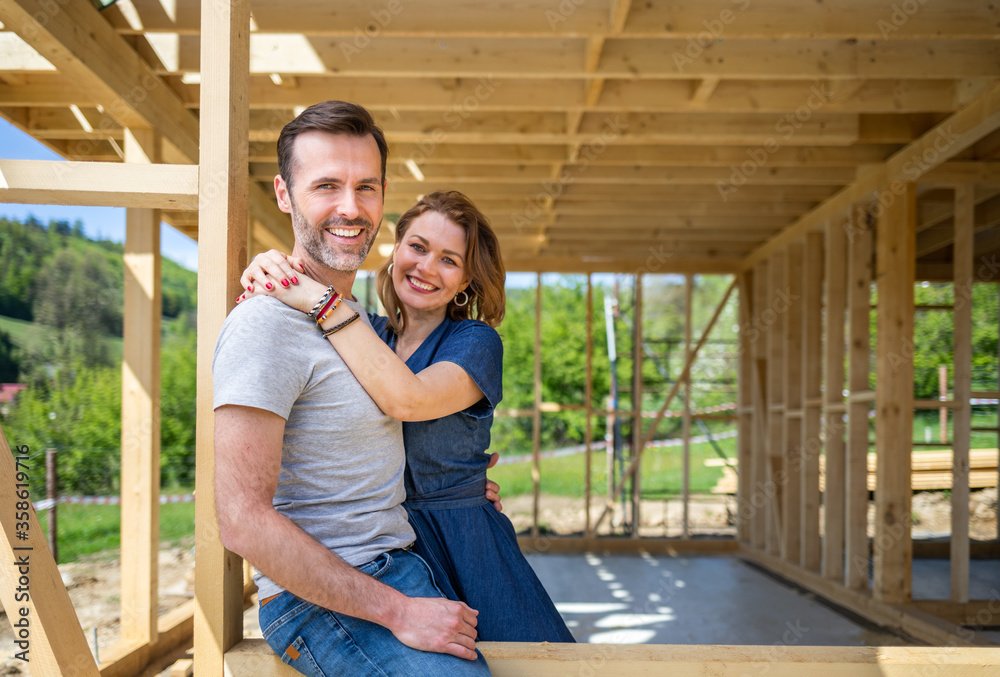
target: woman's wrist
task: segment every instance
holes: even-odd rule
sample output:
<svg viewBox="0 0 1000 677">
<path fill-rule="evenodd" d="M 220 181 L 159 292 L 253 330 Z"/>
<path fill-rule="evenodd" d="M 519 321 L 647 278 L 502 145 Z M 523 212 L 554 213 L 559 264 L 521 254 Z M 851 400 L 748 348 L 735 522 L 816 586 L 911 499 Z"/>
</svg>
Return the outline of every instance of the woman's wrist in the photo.
<svg viewBox="0 0 1000 677">
<path fill-rule="evenodd" d="M 332 328 L 353 316 L 355 312 L 347 303 L 339 302 L 333 310 L 321 321 L 316 324 L 322 330 L 328 330 Z"/>
</svg>

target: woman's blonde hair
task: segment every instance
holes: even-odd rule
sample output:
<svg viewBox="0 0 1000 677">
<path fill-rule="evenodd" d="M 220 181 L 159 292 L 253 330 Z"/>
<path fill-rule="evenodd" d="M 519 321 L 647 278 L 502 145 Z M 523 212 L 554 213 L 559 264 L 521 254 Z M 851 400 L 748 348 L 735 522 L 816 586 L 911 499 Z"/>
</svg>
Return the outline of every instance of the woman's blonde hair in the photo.
<svg viewBox="0 0 1000 677">
<path fill-rule="evenodd" d="M 457 191 L 438 191 L 423 196 L 418 203 L 403 214 L 396 223 L 395 240 L 397 248 L 413 220 L 429 211 L 437 212 L 465 231 L 467 244 L 465 267 L 469 282 L 464 291 L 468 294 L 468 302 L 460 307 L 453 299 L 449 302 L 446 313 L 452 320 L 475 319 L 495 327 L 502 321 L 505 311 L 505 270 L 498 240 L 486 217 L 467 196 Z M 391 258 L 380 267 L 377 277 L 377 289 L 392 328 L 399 335 L 405 330 L 406 311 L 395 291 L 389 269 Z"/>
</svg>

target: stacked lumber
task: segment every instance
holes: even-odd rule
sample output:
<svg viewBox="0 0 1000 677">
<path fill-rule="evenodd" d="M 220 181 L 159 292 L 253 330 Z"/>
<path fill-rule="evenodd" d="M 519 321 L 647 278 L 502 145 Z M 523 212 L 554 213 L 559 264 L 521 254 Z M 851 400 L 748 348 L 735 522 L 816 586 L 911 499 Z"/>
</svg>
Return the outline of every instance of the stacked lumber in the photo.
<svg viewBox="0 0 1000 677">
<path fill-rule="evenodd" d="M 949 449 L 939 451 L 913 451 L 912 456 L 912 473 L 911 486 L 913 490 L 943 490 L 952 488 L 952 453 Z M 998 472 L 998 449 L 972 449 L 970 453 L 970 488 L 977 489 L 997 486 Z M 736 494 L 738 481 L 736 470 L 738 463 L 737 458 L 727 462 L 720 459 L 705 459 L 704 464 L 708 467 L 722 467 L 723 475 L 711 491 L 717 494 Z M 868 453 L 868 489 L 874 491 L 877 458 L 875 453 Z M 822 491 L 825 487 L 825 457 L 820 456 L 820 487 Z"/>
</svg>

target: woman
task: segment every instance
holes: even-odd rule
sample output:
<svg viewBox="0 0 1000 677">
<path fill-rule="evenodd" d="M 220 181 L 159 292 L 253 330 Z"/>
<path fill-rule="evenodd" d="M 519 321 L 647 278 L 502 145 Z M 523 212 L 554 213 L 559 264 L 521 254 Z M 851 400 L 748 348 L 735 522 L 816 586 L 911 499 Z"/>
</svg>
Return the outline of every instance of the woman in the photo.
<svg viewBox="0 0 1000 677">
<path fill-rule="evenodd" d="M 502 397 L 502 343 L 494 328 L 503 319 L 505 273 L 497 239 L 485 217 L 463 193 L 451 191 L 428 194 L 398 220 L 392 258 L 378 273 L 378 290 L 389 317 L 371 317 L 375 334 L 327 289 L 304 275 L 298 260 L 273 251 L 256 258 L 240 279 L 246 289 L 269 294 L 304 312 L 311 312 L 364 388 L 385 413 L 402 421 L 407 464 L 404 476 L 407 498 L 404 504 L 417 537 L 413 550 L 426 559 L 443 594 L 479 610 L 477 632 L 481 641 L 575 641 L 517 546 L 516 535 L 508 518 L 493 508 L 484 495 L 493 410 Z"/>
</svg>

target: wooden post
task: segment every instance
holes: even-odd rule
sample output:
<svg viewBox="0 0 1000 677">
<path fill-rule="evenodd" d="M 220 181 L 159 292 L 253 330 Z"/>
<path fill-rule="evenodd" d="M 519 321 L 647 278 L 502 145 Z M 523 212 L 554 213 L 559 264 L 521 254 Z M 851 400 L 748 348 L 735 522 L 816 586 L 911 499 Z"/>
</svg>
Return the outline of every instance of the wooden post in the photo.
<svg viewBox="0 0 1000 677">
<path fill-rule="evenodd" d="M 767 338 L 768 348 L 767 379 L 769 435 L 767 475 L 768 486 L 772 489 L 766 494 L 767 502 L 765 530 L 766 551 L 773 555 L 780 555 L 781 545 L 781 507 L 784 496 L 783 478 L 787 472 L 784 465 L 785 456 L 784 437 L 785 420 L 784 409 L 784 389 L 785 315 L 787 308 L 784 302 L 779 306 L 779 294 L 785 291 L 786 264 L 784 251 L 773 255 L 769 262 L 769 284 L 767 306 L 763 311 L 763 319 L 770 324 Z"/>
<path fill-rule="evenodd" d="M 689 512 L 690 496 L 690 447 L 691 425 L 691 379 L 689 370 L 684 382 L 682 433 L 683 444 L 682 473 L 682 537 L 687 539 L 690 535 L 690 516 Z M 693 281 L 691 274 L 686 274 L 685 279 L 685 317 L 684 334 L 685 348 L 684 353 L 686 362 L 690 360 L 692 335 Z"/>
<path fill-rule="evenodd" d="M 753 450 L 756 440 L 753 434 L 753 418 L 752 409 L 754 388 L 753 373 L 753 355 L 754 343 L 752 339 L 754 310 L 753 303 L 754 271 L 744 271 L 739 276 L 739 313 L 738 352 L 739 360 L 738 401 L 737 410 L 739 414 L 737 452 L 739 473 L 737 489 L 736 514 L 737 539 L 742 543 L 751 544 L 752 505 L 750 501 L 753 489 Z"/>
<path fill-rule="evenodd" d="M 0 570 L 0 600 L 14 631 L 14 642 L 5 648 L 15 654 L 22 651 L 34 675 L 77 675 L 81 677 L 97 677 L 99 673 L 85 638 L 77 616 L 30 500 L 28 482 L 32 473 L 41 471 L 32 465 L 27 446 L 14 448 L 14 454 L 0 428 L 0 506 L 0 544 L 4 557 Z M 24 633 L 14 624 L 24 620 Z M 17 562 L 25 563 L 23 570 Z"/>
<path fill-rule="evenodd" d="M 820 497 L 819 472 L 821 407 L 822 399 L 822 301 L 823 271 L 823 232 L 814 232 L 806 235 L 802 286 L 803 327 L 802 340 L 802 406 L 803 410 L 800 457 L 802 462 L 801 481 L 801 553 L 800 562 L 803 567 L 812 571 L 820 571 L 820 521 L 819 517 Z"/>
<path fill-rule="evenodd" d="M 643 352 L 643 316 L 642 273 L 636 273 L 634 280 L 634 316 L 633 339 L 633 386 L 632 391 L 633 417 L 632 436 L 633 462 L 637 464 L 632 477 L 632 523 L 631 534 L 633 538 L 638 538 L 641 521 L 641 460 L 643 440 L 642 419 L 642 393 L 643 379 L 642 374 Z"/>
<path fill-rule="evenodd" d="M 121 634 L 123 642 L 146 645 L 157 640 L 160 465 L 160 401 L 161 271 L 159 211 L 151 209 L 128 208 L 126 212 L 126 236 L 124 256 L 124 311 L 122 379 L 121 488 Z M 127 129 L 125 136 L 125 161 L 134 164 L 156 164 L 159 160 L 160 135 L 148 129 Z"/>
<path fill-rule="evenodd" d="M 953 457 L 951 503 L 951 533 L 950 546 L 951 574 L 951 599 L 955 602 L 967 602 L 969 598 L 969 560 L 970 556 L 969 527 L 970 467 L 969 460 L 971 440 L 972 330 L 974 243 L 974 186 L 970 182 L 957 186 L 955 193 L 955 212 L 954 221 L 955 239 L 953 252 L 954 268 L 954 340 L 954 382 Z"/>
<path fill-rule="evenodd" d="M 541 381 L 541 333 L 542 311 L 542 273 L 536 273 L 535 315 L 534 356 L 533 391 L 534 395 L 532 417 L 533 422 L 532 435 L 532 465 L 533 501 L 532 536 L 537 538 L 539 533 L 538 525 L 540 496 L 540 443 L 542 388 Z"/>
<path fill-rule="evenodd" d="M 591 521 L 592 465 L 592 453 L 591 440 L 593 432 L 592 384 L 593 348 L 593 292 L 592 275 L 588 273 L 587 280 L 586 315 L 585 323 L 586 339 L 585 372 L 585 448 L 585 534 L 588 539 L 594 536 Z"/>
<path fill-rule="evenodd" d="M 939 410 L 939 440 L 942 445 L 946 445 L 949 443 L 948 436 L 948 406 L 942 406 Z M 939 365 L 939 399 L 943 402 L 948 400 L 948 369 L 947 365 Z M 953 256 L 956 269 L 956 276 L 958 263 L 957 258 Z M 957 241 L 957 222 L 956 224 L 956 245 Z"/>
<path fill-rule="evenodd" d="M 803 315 L 802 308 L 803 259 L 804 249 L 800 240 L 787 245 L 785 260 L 785 287 L 787 298 L 778 309 L 786 307 L 783 336 L 784 372 L 782 376 L 784 389 L 783 442 L 782 505 L 781 553 L 784 559 L 793 563 L 800 563 L 801 545 L 801 488 L 802 458 L 801 454 L 803 365 L 802 358 Z"/>
<path fill-rule="evenodd" d="M 47 540 L 54 561 L 58 564 L 58 497 L 57 452 L 55 448 L 46 449 L 46 497 L 50 503 L 47 519 Z"/>
<path fill-rule="evenodd" d="M 878 291 L 876 367 L 876 517 L 873 553 L 874 565 L 873 592 L 877 600 L 890 603 L 908 603 L 911 597 L 912 547 L 910 529 L 913 401 L 913 344 L 916 208 L 916 189 L 913 183 L 892 185 L 896 199 L 887 205 L 878 221 L 877 256 L 877 277 Z"/>
<path fill-rule="evenodd" d="M 250 5 L 245 2 L 203 2 L 201 17 L 201 62 L 200 109 L 198 335 L 196 471 L 196 561 L 194 630 L 195 672 L 200 677 L 221 677 L 224 673 L 224 654 L 243 637 L 243 560 L 223 547 L 219 538 L 214 492 L 214 426 L 211 364 L 218 333 L 239 292 L 239 275 L 248 260 L 248 215 L 249 45 Z"/>
<path fill-rule="evenodd" d="M 840 581 L 844 576 L 845 478 L 845 450 L 843 421 L 845 412 L 843 393 L 844 382 L 846 289 L 847 271 L 847 233 L 844 223 L 831 221 L 826 228 L 825 302 L 826 336 L 824 347 L 825 379 L 824 400 L 825 448 L 825 486 L 823 494 L 822 576 Z"/>
<path fill-rule="evenodd" d="M 872 234 L 867 215 L 858 209 L 853 209 L 849 217 L 848 304 L 849 329 L 848 380 L 849 395 L 845 482 L 845 585 L 850 588 L 864 588 L 868 586 L 869 574 L 869 559 L 867 525 L 868 492 L 867 481 L 867 459 L 869 443 L 869 418 L 870 398 L 863 397 L 869 391 L 871 261 L 872 257 Z"/>
<path fill-rule="evenodd" d="M 755 267 L 753 279 L 754 290 L 753 316 L 751 320 L 753 384 L 752 402 L 753 410 L 753 441 L 750 489 L 748 497 L 751 507 L 751 542 L 754 548 L 761 550 L 766 546 L 766 524 L 767 510 L 769 449 L 770 445 L 767 384 L 767 335 L 769 328 L 764 321 L 764 309 L 768 306 L 769 263 L 765 260 Z"/>
</svg>

